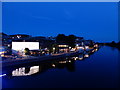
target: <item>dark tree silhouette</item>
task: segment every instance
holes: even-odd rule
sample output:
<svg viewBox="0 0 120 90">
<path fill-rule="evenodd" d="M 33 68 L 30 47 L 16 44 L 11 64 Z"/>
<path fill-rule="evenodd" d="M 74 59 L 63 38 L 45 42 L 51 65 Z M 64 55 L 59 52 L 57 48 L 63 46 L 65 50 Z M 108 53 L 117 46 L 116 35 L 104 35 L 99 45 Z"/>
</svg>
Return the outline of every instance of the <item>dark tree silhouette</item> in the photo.
<svg viewBox="0 0 120 90">
<path fill-rule="evenodd" d="M 30 53 L 29 48 L 26 48 L 24 49 L 25 55 L 30 55 Z"/>
<path fill-rule="evenodd" d="M 58 36 L 56 38 L 56 42 L 59 43 L 65 43 L 66 41 L 66 36 L 63 34 L 58 34 Z"/>
<path fill-rule="evenodd" d="M 75 43 L 76 37 L 75 35 L 70 35 L 68 36 L 67 37 L 67 42 L 69 46 L 74 47 L 75 47 Z"/>
<path fill-rule="evenodd" d="M 62 43 L 67 44 L 72 47 L 75 47 L 75 44 L 76 36 L 74 35 L 65 36 L 64 34 L 58 34 L 58 36 L 56 38 L 56 42 L 58 43 Z"/>
<path fill-rule="evenodd" d="M 119 45 L 120 45 L 120 41 L 116 44 Z"/>
<path fill-rule="evenodd" d="M 111 44 L 116 44 L 115 41 L 112 41 Z"/>
</svg>

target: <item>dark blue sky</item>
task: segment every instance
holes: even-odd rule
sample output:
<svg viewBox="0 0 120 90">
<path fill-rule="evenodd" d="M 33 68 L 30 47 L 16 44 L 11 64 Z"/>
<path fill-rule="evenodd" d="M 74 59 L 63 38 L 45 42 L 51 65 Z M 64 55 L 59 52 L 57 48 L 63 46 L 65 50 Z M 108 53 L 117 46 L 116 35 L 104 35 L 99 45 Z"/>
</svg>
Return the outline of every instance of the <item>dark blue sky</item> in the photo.
<svg viewBox="0 0 120 90">
<path fill-rule="evenodd" d="M 39 36 L 37 35 L 44 36 L 55 36 L 60 33 L 62 33 L 66 35 L 73 34 L 77 36 L 81 36 L 85 38 L 86 39 L 91 39 L 95 41 L 105 42 L 112 41 L 112 40 L 117 41 L 118 39 L 118 16 L 117 3 L 115 2 L 75 2 L 77 3 L 71 2 L 60 2 L 56 3 L 52 2 L 35 2 L 37 3 L 29 2 L 23 2 L 25 3 L 17 2 L 8 2 L 10 3 L 5 2 L 4 4 L 3 2 L 3 32 L 7 34 L 19 34 L 17 33 L 25 34 L 29 34 L 35 36 Z"/>
</svg>

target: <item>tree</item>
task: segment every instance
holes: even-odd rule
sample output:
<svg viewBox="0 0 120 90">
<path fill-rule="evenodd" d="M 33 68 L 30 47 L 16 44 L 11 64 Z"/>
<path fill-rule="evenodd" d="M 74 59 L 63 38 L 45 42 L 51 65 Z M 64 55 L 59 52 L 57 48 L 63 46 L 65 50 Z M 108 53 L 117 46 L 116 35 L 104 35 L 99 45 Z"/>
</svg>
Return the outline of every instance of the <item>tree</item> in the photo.
<svg viewBox="0 0 120 90">
<path fill-rule="evenodd" d="M 67 42 L 69 46 L 74 47 L 75 47 L 75 41 L 77 37 L 74 35 L 70 35 L 68 36 L 67 37 Z"/>
<path fill-rule="evenodd" d="M 58 36 L 56 38 L 57 43 L 62 43 L 67 44 L 72 47 L 75 47 L 75 41 L 77 37 L 74 35 L 65 36 L 64 34 L 58 34 Z"/>
<path fill-rule="evenodd" d="M 111 44 L 116 44 L 115 41 L 112 41 Z"/>
<path fill-rule="evenodd" d="M 29 48 L 25 48 L 24 51 L 25 55 L 30 55 L 30 53 Z"/>
<path fill-rule="evenodd" d="M 120 40 L 117 44 L 118 49 L 120 49 Z"/>
<path fill-rule="evenodd" d="M 56 42 L 59 43 L 65 43 L 66 41 L 66 36 L 63 34 L 58 34 L 58 36 L 56 38 Z"/>
<path fill-rule="evenodd" d="M 120 41 L 116 44 L 120 46 Z"/>
</svg>

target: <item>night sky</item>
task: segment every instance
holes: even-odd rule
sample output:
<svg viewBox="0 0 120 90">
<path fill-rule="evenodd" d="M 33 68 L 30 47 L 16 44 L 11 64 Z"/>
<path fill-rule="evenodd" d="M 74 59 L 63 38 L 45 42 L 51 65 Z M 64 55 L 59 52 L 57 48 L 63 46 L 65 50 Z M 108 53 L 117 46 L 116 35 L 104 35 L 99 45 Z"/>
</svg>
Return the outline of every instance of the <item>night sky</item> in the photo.
<svg viewBox="0 0 120 90">
<path fill-rule="evenodd" d="M 4 2 L 3 5 L 3 32 L 7 34 L 28 34 L 34 36 L 55 36 L 58 34 L 64 34 L 66 35 L 73 34 L 77 36 L 83 37 L 86 39 L 91 39 L 95 41 L 104 42 L 117 41 L 118 39 L 118 16 L 117 2 L 63 2 L 37 2 L 22 2 L 24 3 L 18 2 L 8 2 L 10 3 Z"/>
</svg>

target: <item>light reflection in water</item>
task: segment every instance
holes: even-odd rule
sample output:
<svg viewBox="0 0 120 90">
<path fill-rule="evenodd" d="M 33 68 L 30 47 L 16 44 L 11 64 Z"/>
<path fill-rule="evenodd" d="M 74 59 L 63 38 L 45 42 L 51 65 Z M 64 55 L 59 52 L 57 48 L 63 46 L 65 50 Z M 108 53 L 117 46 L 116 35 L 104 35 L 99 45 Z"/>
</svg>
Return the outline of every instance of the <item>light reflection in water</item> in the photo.
<svg viewBox="0 0 120 90">
<path fill-rule="evenodd" d="M 98 49 L 95 49 L 95 51 L 98 51 Z"/>
<path fill-rule="evenodd" d="M 86 58 L 90 56 L 87 54 L 85 54 L 84 57 L 86 57 Z"/>
<path fill-rule="evenodd" d="M 73 60 L 84 60 L 82 59 L 87 58 L 91 56 L 89 55 L 95 52 L 99 50 L 98 49 L 97 47 L 96 49 L 94 49 L 86 53 L 87 52 L 85 52 L 77 57 L 72 57 Z"/>
<path fill-rule="evenodd" d="M 23 67 L 13 70 L 11 74 L 13 75 L 11 76 L 27 76 L 39 73 L 41 73 L 51 68 L 65 68 L 65 67 L 69 70 L 67 71 L 71 71 L 70 72 L 75 70 L 75 68 L 74 64 L 75 60 L 84 60 L 82 59 L 87 58 L 91 55 L 89 54 L 92 54 L 92 50 L 91 52 L 89 52 L 85 54 L 81 54 L 73 57 L 69 57 L 62 59 L 54 61 L 52 61 L 48 63 L 44 62 L 43 64 L 38 64 L 34 66 L 30 67 Z M 97 49 L 93 50 L 95 51 L 99 50 Z"/>
<path fill-rule="evenodd" d="M 83 57 L 79 57 L 79 60 L 83 60 Z"/>
<path fill-rule="evenodd" d="M 30 66 L 30 71 L 27 73 L 25 73 L 25 67 L 20 68 L 12 71 L 12 76 L 26 76 L 34 74 L 38 72 L 39 72 L 39 66 L 32 66 L 31 68 Z"/>
<path fill-rule="evenodd" d="M 2 74 L 1 76 L 0 74 L 0 77 L 6 76 L 6 74 Z"/>
<path fill-rule="evenodd" d="M 53 67 L 55 67 L 55 64 L 52 64 Z"/>
<path fill-rule="evenodd" d="M 66 64 L 67 62 L 70 63 L 72 61 L 70 60 L 67 60 L 63 61 L 59 61 L 60 64 Z"/>
<path fill-rule="evenodd" d="M 92 50 L 92 52 L 95 52 L 95 50 Z"/>
</svg>

